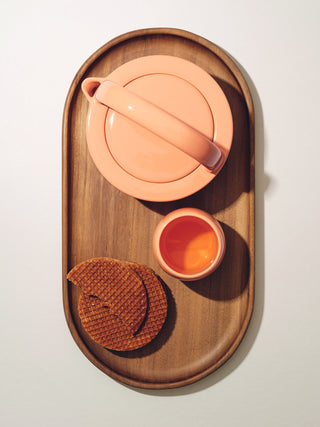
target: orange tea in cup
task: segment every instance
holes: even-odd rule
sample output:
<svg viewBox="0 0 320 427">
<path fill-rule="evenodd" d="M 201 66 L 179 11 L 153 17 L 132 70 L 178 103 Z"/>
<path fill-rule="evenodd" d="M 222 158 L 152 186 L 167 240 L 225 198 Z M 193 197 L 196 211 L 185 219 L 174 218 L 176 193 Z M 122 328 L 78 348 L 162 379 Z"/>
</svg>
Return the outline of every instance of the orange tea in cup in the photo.
<svg viewBox="0 0 320 427">
<path fill-rule="evenodd" d="M 160 265 L 165 271 L 173 276 L 186 280 L 196 280 L 211 274 L 218 266 L 221 262 L 225 251 L 225 238 L 221 226 L 212 216 L 205 212 L 194 208 L 183 208 L 170 213 L 160 222 L 155 231 L 154 235 L 153 246 L 155 255 Z"/>
</svg>

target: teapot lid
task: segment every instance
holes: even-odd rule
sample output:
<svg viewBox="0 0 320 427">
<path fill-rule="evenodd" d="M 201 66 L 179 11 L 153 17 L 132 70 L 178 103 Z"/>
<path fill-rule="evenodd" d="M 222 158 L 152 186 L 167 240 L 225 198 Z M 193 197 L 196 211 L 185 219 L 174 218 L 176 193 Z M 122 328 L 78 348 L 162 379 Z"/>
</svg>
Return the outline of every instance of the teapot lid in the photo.
<svg viewBox="0 0 320 427">
<path fill-rule="evenodd" d="M 123 192 L 140 199 L 152 201 L 168 201 L 183 198 L 201 189 L 213 179 L 221 169 L 227 158 L 231 147 L 233 128 L 231 112 L 227 99 L 217 82 L 201 68 L 190 62 L 180 58 L 163 55 L 154 55 L 139 58 L 124 64 L 102 79 L 87 79 L 82 83 L 82 88 L 90 103 L 87 126 L 87 140 L 89 151 L 95 164 L 104 177 L 112 184 Z M 193 147 L 184 149 L 184 144 L 188 145 L 190 133 L 194 140 L 190 144 L 200 144 L 202 136 L 206 143 L 215 147 L 221 156 L 214 169 L 207 166 L 207 154 L 203 155 L 196 146 L 196 156 L 193 155 Z M 109 82 L 120 86 L 120 90 L 113 95 L 109 89 Z M 132 119 L 131 114 L 140 109 L 140 123 Z M 178 142 L 174 141 L 176 131 Z M 168 126 L 171 119 L 173 127 Z M 111 103 L 114 96 L 115 102 Z"/>
</svg>

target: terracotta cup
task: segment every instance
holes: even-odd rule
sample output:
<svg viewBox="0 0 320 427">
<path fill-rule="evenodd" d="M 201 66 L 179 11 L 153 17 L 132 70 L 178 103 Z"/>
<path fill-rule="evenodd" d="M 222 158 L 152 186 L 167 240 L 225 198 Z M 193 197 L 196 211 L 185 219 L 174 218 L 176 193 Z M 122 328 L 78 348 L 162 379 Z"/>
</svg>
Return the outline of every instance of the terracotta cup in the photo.
<svg viewBox="0 0 320 427">
<path fill-rule="evenodd" d="M 218 268 L 224 256 L 226 246 L 224 233 L 219 223 L 208 213 L 195 208 L 181 208 L 170 213 L 161 220 L 155 230 L 153 238 L 153 248 L 154 254 L 159 264 L 165 272 L 184 281 L 191 281 L 200 279 L 209 275 Z"/>
</svg>

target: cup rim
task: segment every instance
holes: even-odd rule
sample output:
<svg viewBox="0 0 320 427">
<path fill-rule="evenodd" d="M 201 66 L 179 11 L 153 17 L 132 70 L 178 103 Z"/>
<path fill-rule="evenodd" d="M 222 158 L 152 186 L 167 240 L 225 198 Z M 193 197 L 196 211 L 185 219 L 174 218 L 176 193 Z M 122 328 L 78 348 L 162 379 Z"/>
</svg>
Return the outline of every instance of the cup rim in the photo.
<svg viewBox="0 0 320 427">
<path fill-rule="evenodd" d="M 187 281 L 199 280 L 209 275 L 215 271 L 221 263 L 225 253 L 226 247 L 225 236 L 222 228 L 218 221 L 208 213 L 197 208 L 181 208 L 171 212 L 163 218 L 158 224 L 154 232 L 153 239 L 153 248 L 154 254 L 161 268 L 169 274 L 174 277 Z M 168 225 L 173 221 L 179 218 L 186 217 L 190 216 L 198 218 L 206 222 L 215 233 L 218 240 L 218 249 L 216 257 L 209 266 L 198 272 L 191 274 L 181 273 L 173 269 L 165 262 L 160 249 L 160 240 L 163 232 Z"/>
</svg>

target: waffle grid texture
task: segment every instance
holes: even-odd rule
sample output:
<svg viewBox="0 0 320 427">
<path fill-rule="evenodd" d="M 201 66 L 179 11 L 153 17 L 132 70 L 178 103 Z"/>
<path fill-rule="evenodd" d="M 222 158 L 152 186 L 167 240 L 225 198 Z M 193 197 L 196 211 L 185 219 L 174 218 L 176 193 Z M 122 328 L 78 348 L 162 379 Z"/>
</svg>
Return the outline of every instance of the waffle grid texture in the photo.
<svg viewBox="0 0 320 427">
<path fill-rule="evenodd" d="M 83 326 L 86 331 L 94 341 L 106 348 L 118 351 L 125 351 L 134 350 L 142 347 L 147 344 L 155 338 L 161 330 L 166 319 L 168 306 L 166 294 L 162 284 L 152 270 L 146 266 L 134 263 L 124 263 L 120 261 L 103 258 L 95 259 L 94 265 L 99 274 L 93 278 L 93 273 L 92 268 L 82 267 L 86 263 L 90 263 L 91 260 L 82 263 L 77 266 L 69 273 L 68 278 L 72 281 L 73 274 L 69 274 L 77 267 L 82 266 L 77 271 L 77 284 L 82 287 L 82 291 L 80 295 L 78 307 L 80 319 Z M 101 299 L 101 295 L 105 298 L 106 293 L 101 283 L 108 282 L 108 286 L 113 283 L 111 280 L 116 274 L 113 269 L 108 268 L 102 272 L 103 266 L 109 263 L 121 267 L 125 267 L 121 272 L 121 278 L 129 277 L 133 274 L 138 278 L 146 292 L 147 307 L 145 315 L 138 329 L 133 332 L 124 319 L 122 310 L 117 313 L 114 309 L 115 305 L 111 306 L 107 300 Z M 125 306 L 134 307 L 135 301 L 128 301 L 128 298 L 141 298 L 139 292 L 130 292 L 131 297 L 128 297 L 126 286 L 123 286 L 120 295 L 125 302 Z M 116 276 L 115 283 L 118 283 L 120 277 Z M 97 287 L 98 291 L 97 293 L 94 286 L 98 282 Z M 108 276 L 108 271 L 112 271 L 112 275 Z M 129 280 L 129 288 L 131 285 L 131 280 Z M 97 268 L 97 263 L 102 264 Z M 126 271 L 125 275 L 122 271 Z M 85 273 L 89 273 L 88 277 Z"/>
<path fill-rule="evenodd" d="M 75 266 L 68 274 L 68 279 L 77 285 L 81 286 L 82 290 L 85 294 L 95 296 L 105 303 L 111 312 L 121 318 L 128 329 L 133 333 L 137 331 L 141 325 L 146 315 L 147 307 L 147 295 L 145 287 L 140 278 L 135 272 L 122 262 L 109 258 L 95 258 L 83 262 Z"/>
</svg>

